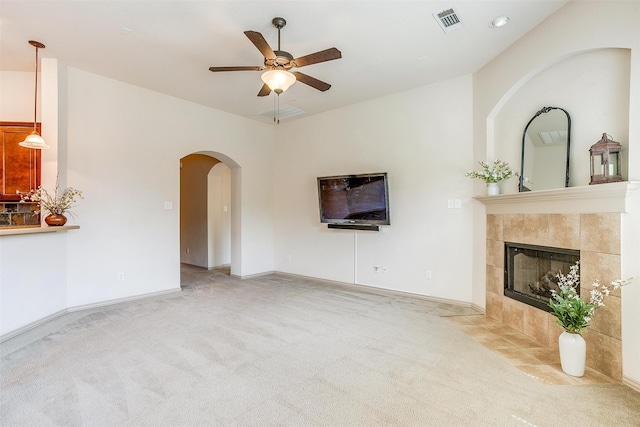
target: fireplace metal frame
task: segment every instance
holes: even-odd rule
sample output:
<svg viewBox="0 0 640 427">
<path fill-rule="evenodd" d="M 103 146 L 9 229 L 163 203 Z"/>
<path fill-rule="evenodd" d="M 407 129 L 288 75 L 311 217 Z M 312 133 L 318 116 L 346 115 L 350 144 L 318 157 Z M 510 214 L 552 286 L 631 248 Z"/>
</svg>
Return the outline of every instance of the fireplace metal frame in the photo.
<svg viewBox="0 0 640 427">
<path fill-rule="evenodd" d="M 513 283 L 513 278 L 508 276 L 513 274 L 513 260 L 509 259 L 509 248 L 530 250 L 554 254 L 571 255 L 580 258 L 580 251 L 576 250 L 561 248 L 556 248 L 516 243 L 509 242 L 505 242 L 504 253 L 505 258 L 504 263 L 505 267 L 504 272 L 504 294 L 505 296 L 535 307 L 551 313 L 551 308 L 544 300 L 538 299 L 514 290 L 509 289 L 509 283 Z M 567 272 L 562 272 L 566 274 Z"/>
</svg>

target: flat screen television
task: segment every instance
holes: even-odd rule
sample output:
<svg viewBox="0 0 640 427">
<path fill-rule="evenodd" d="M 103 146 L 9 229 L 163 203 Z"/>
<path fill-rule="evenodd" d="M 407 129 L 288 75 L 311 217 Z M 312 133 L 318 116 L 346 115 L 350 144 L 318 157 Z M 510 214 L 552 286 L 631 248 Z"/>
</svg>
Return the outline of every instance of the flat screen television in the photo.
<svg viewBox="0 0 640 427">
<path fill-rule="evenodd" d="M 332 224 L 377 225 L 390 225 L 388 186 L 387 173 L 370 173 L 366 174 L 317 177 L 320 215 L 321 222 Z"/>
</svg>

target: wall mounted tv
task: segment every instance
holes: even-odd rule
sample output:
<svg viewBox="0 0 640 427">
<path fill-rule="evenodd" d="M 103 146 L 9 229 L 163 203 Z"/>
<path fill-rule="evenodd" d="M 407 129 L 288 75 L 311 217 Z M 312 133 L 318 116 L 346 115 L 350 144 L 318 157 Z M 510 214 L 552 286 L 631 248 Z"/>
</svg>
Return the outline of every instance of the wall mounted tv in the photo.
<svg viewBox="0 0 640 427">
<path fill-rule="evenodd" d="M 317 178 L 321 222 L 332 224 L 355 225 L 390 225 L 387 173 L 371 173 L 367 174 L 332 176 Z"/>
</svg>

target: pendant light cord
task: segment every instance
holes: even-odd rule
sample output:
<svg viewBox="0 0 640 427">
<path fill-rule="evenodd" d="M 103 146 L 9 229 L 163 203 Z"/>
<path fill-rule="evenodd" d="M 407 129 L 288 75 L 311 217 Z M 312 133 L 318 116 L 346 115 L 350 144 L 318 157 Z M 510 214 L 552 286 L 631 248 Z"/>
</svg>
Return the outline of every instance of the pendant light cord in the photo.
<svg viewBox="0 0 640 427">
<path fill-rule="evenodd" d="M 35 80 L 34 101 L 34 132 L 37 131 L 37 105 L 38 83 L 38 50 L 39 50 L 37 45 L 35 45 L 36 52 L 35 59 Z"/>
</svg>

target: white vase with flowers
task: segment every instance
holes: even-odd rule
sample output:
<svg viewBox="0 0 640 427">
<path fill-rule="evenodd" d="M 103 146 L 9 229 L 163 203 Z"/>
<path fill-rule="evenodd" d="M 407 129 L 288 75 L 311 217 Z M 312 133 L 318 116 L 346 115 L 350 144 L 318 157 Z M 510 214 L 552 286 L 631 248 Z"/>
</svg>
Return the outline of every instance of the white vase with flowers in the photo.
<svg viewBox="0 0 640 427">
<path fill-rule="evenodd" d="M 552 309 L 551 314 L 557 318 L 556 324 L 564 329 L 559 338 L 559 348 L 562 370 L 569 375 L 580 377 L 584 375 L 586 360 L 586 343 L 581 334 L 586 330 L 597 309 L 604 306 L 604 299 L 613 291 L 629 283 L 632 279 L 623 280 L 619 279 L 614 280 L 608 285 L 603 285 L 596 279 L 593 283 L 589 292 L 590 298 L 588 303 L 579 295 L 578 290 L 580 284 L 579 261 L 570 267 L 569 273 L 564 275 L 561 271 L 557 276 L 559 291 L 552 290 L 552 296 L 548 304 Z"/>
<path fill-rule="evenodd" d="M 478 172 L 474 171 L 468 171 L 465 176 L 483 180 L 487 185 L 487 195 L 500 195 L 499 182 L 510 178 L 513 176 L 518 176 L 518 173 L 512 170 L 507 162 L 497 159 L 491 164 L 480 161 L 479 164 L 482 168 L 482 171 Z"/>
</svg>

